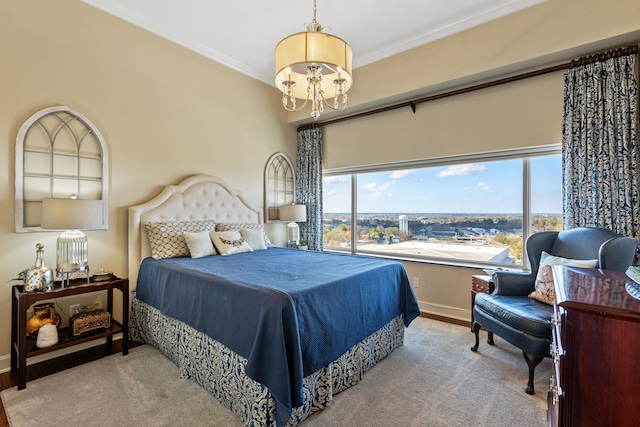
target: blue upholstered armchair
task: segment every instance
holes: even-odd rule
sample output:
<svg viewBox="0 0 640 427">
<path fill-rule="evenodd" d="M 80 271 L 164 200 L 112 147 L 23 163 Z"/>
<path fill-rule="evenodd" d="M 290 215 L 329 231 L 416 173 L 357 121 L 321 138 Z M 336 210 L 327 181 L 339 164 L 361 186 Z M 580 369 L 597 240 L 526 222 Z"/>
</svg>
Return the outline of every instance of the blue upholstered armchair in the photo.
<svg viewBox="0 0 640 427">
<path fill-rule="evenodd" d="M 494 273 L 492 279 L 495 284 L 495 291 L 490 294 L 477 294 L 473 310 L 475 341 L 472 351 L 477 351 L 479 344 L 479 331 L 482 326 L 489 331 L 488 343 L 493 345 L 493 333 L 522 350 L 529 369 L 529 376 L 526 391 L 529 395 L 534 393 L 534 370 L 544 357 L 550 357 L 552 306 L 527 296 L 533 291 L 543 251 L 550 255 L 575 260 L 597 260 L 596 268 L 623 271 L 635 261 L 638 239 L 626 237 L 604 229 L 582 227 L 560 232 L 544 231 L 532 235 L 527 239 L 526 246 L 531 269 L 529 273 L 498 271 Z"/>
</svg>

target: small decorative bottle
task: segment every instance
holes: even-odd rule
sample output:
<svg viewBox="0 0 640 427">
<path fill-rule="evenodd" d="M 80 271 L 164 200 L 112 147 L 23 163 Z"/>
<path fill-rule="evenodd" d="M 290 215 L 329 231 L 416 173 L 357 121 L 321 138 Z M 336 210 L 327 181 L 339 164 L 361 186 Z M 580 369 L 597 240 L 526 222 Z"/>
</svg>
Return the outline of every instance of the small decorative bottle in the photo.
<svg viewBox="0 0 640 427">
<path fill-rule="evenodd" d="M 25 292 L 40 291 L 49 291 L 53 290 L 54 280 L 53 270 L 45 264 L 44 257 L 44 245 L 39 242 L 36 246 L 37 249 L 35 266 L 30 268 L 26 273 L 24 287 Z"/>
</svg>

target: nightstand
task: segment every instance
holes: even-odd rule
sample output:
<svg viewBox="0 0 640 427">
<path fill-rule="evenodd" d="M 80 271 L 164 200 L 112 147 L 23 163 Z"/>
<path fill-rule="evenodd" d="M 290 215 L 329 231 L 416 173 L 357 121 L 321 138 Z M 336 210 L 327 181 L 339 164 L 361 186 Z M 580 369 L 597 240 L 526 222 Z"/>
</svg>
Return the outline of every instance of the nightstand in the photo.
<svg viewBox="0 0 640 427">
<path fill-rule="evenodd" d="M 129 283 L 128 279 L 115 278 L 111 280 L 86 283 L 86 279 L 73 280 L 63 288 L 60 282 L 55 282 L 54 291 L 25 293 L 23 285 L 16 285 L 12 286 L 11 349 L 11 372 L 16 373 L 18 377 L 18 390 L 26 388 L 27 358 L 83 343 L 97 339 L 106 338 L 107 350 L 111 349 L 113 335 L 122 333 L 122 355 L 128 355 L 128 349 Z M 73 336 L 69 328 L 58 328 L 58 343 L 49 347 L 39 349 L 36 345 L 36 339 L 28 336 L 26 332 L 26 313 L 29 307 L 38 301 L 47 300 L 100 291 L 107 291 L 107 311 L 113 315 L 113 289 L 119 289 L 122 293 L 122 323 L 115 321 L 112 316 L 111 325 L 107 328 L 90 332 L 79 336 Z"/>
<path fill-rule="evenodd" d="M 473 312 L 473 306 L 474 308 L 476 294 L 480 292 L 483 293 L 491 293 L 495 289 L 495 285 L 492 281 L 492 276 L 486 275 L 473 275 L 472 278 L 471 301 L 471 324 L 472 322 L 471 330 L 473 333 L 473 323 L 474 319 Z M 488 336 L 488 341 L 493 344 L 493 333 L 489 331 Z"/>
</svg>

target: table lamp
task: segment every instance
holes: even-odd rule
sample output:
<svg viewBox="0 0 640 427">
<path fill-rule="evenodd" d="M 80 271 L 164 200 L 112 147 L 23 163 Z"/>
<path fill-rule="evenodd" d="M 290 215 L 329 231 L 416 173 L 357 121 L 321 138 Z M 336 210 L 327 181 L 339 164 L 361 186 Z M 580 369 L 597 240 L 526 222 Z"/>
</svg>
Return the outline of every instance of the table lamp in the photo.
<svg viewBox="0 0 640 427">
<path fill-rule="evenodd" d="M 62 287 L 69 283 L 70 274 L 85 273 L 88 283 L 90 279 L 90 271 L 88 261 L 88 238 L 81 230 L 99 229 L 102 223 L 103 208 L 101 200 L 90 200 L 71 198 L 67 199 L 53 198 L 54 199 L 43 199 L 41 228 L 48 229 L 66 230 L 57 237 L 56 266 L 56 274 L 61 277 Z"/>
<path fill-rule="evenodd" d="M 290 221 L 287 225 L 287 233 L 288 237 L 287 246 L 295 248 L 299 246 L 300 232 L 297 222 L 306 222 L 306 205 L 296 204 L 292 204 L 290 205 L 282 205 L 279 209 L 279 219 L 283 221 Z"/>
</svg>

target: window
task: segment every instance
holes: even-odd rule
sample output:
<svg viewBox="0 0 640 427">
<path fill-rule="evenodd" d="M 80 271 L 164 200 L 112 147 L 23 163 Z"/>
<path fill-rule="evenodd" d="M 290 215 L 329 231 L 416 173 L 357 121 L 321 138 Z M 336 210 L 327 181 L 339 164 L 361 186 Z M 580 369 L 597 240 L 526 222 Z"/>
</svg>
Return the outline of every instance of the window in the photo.
<svg viewBox="0 0 640 427">
<path fill-rule="evenodd" d="M 323 241 L 325 249 L 347 251 L 406 259 L 428 260 L 433 262 L 479 266 L 527 266 L 523 251 L 523 243 L 529 234 L 543 230 L 560 230 L 562 225 L 561 172 L 560 146 L 555 145 L 526 150 L 513 150 L 504 152 L 374 166 L 352 170 L 325 171 L 323 181 L 323 222 Z M 354 219 L 356 224 L 354 233 L 352 226 Z"/>
</svg>

